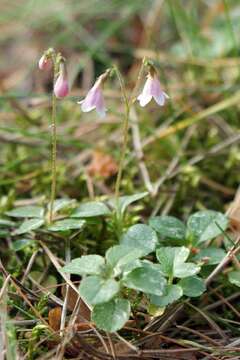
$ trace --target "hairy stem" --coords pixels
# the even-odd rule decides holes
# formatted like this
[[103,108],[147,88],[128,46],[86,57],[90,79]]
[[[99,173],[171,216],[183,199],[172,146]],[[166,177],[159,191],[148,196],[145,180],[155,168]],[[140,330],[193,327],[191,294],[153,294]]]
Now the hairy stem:
[[[51,192],[50,197],[49,218],[50,224],[53,220],[53,208],[56,195],[56,168],[57,146],[57,138],[56,117],[56,97],[53,90],[52,95],[52,106],[51,127]],[[57,73],[57,66],[55,57],[53,58],[54,68],[54,74],[53,79],[54,77],[53,86],[54,84],[56,79]]]
[[124,81],[120,72],[117,67],[114,67],[114,69],[118,78],[120,85],[121,90],[125,105],[125,115],[123,125],[123,141],[119,166],[116,182],[115,187],[115,197],[117,212],[118,215],[119,211],[118,212],[119,205],[119,198],[120,188],[122,177],[124,162],[126,154],[128,141],[129,119],[130,111],[133,104],[135,100],[135,95],[139,87],[141,80],[145,62],[145,58],[144,58],[138,75],[136,84],[129,99],[128,99],[125,86]]
[[128,100],[124,83],[122,76],[118,69],[115,66],[115,69],[120,85],[125,105],[125,115],[123,125],[123,141],[119,166],[116,182],[115,187],[115,196],[117,209],[118,209],[118,205],[119,197],[120,187],[122,176],[124,161],[126,153],[127,148],[128,138],[129,121],[130,105],[129,100]]

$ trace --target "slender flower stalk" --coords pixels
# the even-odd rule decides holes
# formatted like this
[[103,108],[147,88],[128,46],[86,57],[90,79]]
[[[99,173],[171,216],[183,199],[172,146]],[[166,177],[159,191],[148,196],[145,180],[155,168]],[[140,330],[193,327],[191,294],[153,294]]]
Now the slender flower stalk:
[[[56,173],[57,169],[56,169],[57,147],[57,140],[56,109],[56,96],[53,87],[52,96],[52,104],[51,125],[51,192],[50,196],[49,217],[49,222],[50,224],[53,220],[53,207],[56,195]],[[57,66],[56,59],[54,59],[54,66],[53,83],[55,83],[57,75],[57,70],[58,70]]]
[[128,98],[127,95],[124,83],[124,81],[120,72],[117,67],[114,67],[114,69],[118,78],[120,85],[125,105],[125,115],[123,125],[123,140],[121,154],[118,172],[115,187],[115,198],[117,211],[118,213],[119,202],[119,198],[120,186],[121,182],[124,163],[125,158],[127,149],[128,139],[129,121],[129,117],[131,105],[131,103]]
[[118,172],[115,187],[115,193],[116,211],[119,221],[121,218],[119,211],[119,201],[120,189],[122,177],[123,170],[127,149],[128,139],[129,123],[130,111],[135,101],[135,95],[140,85],[144,67],[145,65],[145,58],[144,58],[139,72],[135,86],[129,98],[128,98],[125,86],[124,81],[120,72],[116,66],[114,68],[116,74],[119,81],[120,86],[125,105],[125,115],[123,125],[123,140],[120,159]]
[[51,125],[51,188],[49,209],[48,218],[50,224],[53,220],[53,211],[54,203],[56,195],[56,182],[57,174],[56,176],[57,168],[56,170],[57,147],[57,98],[62,98],[68,95],[69,90],[68,86],[67,75],[65,64],[65,60],[60,53],[57,55],[54,49],[50,48],[43,55],[40,59],[38,64],[40,69],[44,70],[48,69],[52,64],[53,68],[53,79],[52,102]]

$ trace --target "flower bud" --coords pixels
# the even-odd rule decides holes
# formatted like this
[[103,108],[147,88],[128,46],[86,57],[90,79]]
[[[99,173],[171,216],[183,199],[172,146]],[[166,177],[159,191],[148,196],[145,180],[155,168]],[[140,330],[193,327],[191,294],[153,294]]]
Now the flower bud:
[[42,56],[39,61],[38,65],[40,70],[46,70],[50,69],[52,64],[51,63],[51,59],[46,56],[47,55],[42,55]]
[[61,62],[60,65],[60,70],[59,75],[55,83],[54,88],[54,93],[57,98],[62,98],[67,96],[69,92],[68,80],[67,79],[67,74],[64,62]]

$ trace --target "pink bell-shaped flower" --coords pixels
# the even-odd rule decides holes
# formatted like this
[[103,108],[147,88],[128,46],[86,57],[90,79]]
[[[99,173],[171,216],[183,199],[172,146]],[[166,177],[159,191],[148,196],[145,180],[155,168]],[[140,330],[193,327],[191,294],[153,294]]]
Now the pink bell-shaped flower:
[[66,97],[69,93],[69,88],[68,83],[67,74],[64,62],[61,62],[60,64],[60,68],[59,75],[54,85],[54,93],[57,98],[62,98]]
[[169,98],[169,96],[162,90],[161,85],[157,77],[156,72],[151,71],[148,75],[145,84],[141,93],[138,97],[137,100],[139,100],[140,106],[144,107],[145,106],[154,98],[154,99],[159,106],[163,106],[165,104],[165,100]]
[[46,70],[50,69],[52,65],[51,61],[52,60],[45,55],[42,55],[42,56],[39,61],[38,64],[40,70]]
[[96,111],[100,117],[100,118],[104,118],[106,115],[106,109],[103,94],[103,85],[107,78],[110,72],[108,69],[107,71],[100,76],[92,87],[87,94],[84,100],[78,102],[78,104],[81,104],[81,110],[84,112],[89,112],[95,109],[96,109]]

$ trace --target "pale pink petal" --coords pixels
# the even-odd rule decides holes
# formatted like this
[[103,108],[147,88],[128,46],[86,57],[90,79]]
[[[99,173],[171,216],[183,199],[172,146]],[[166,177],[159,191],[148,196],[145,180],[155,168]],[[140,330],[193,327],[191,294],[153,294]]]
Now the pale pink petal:
[[101,118],[105,117],[106,113],[106,109],[105,107],[104,100],[103,96],[102,91],[99,91],[96,95],[96,110],[97,112]]
[[90,90],[87,94],[85,99],[83,101],[77,102],[81,104],[81,108],[83,112],[88,112],[94,109],[96,109],[96,110],[100,117],[104,117],[106,113],[106,109],[105,108],[103,95],[101,86],[99,82],[96,82],[95,84]]
[[163,106],[165,102],[165,97],[163,93],[159,94],[158,96],[154,96],[154,99],[159,106]]
[[139,100],[140,106],[144,107],[146,105],[151,101],[152,97],[151,90],[152,84],[152,78],[149,76],[146,81],[143,89],[141,94],[139,95],[137,99]]
[[151,95],[148,95],[141,93],[137,98],[139,101],[140,106],[143,107],[145,106],[151,101],[152,97]]
[[166,99],[169,99],[169,97],[165,92],[161,90],[156,96],[154,94],[153,98],[154,96],[154,99],[158,105],[163,106],[165,103]]
[[96,106],[95,101],[97,90],[95,87],[92,87],[88,93],[83,101],[79,102],[81,105],[81,110],[84,112],[88,112],[94,109],[95,109]]
[[162,93],[162,89],[159,81],[155,75],[153,76],[155,77],[151,78],[150,92],[153,97],[159,97]]
[[161,85],[158,79],[155,74],[151,75],[149,74],[141,94],[139,95],[137,99],[139,100],[140,104],[142,107],[146,105],[151,101],[152,97],[153,97],[157,104],[161,106],[163,106],[165,102],[165,99],[169,98],[167,94],[162,90]]

